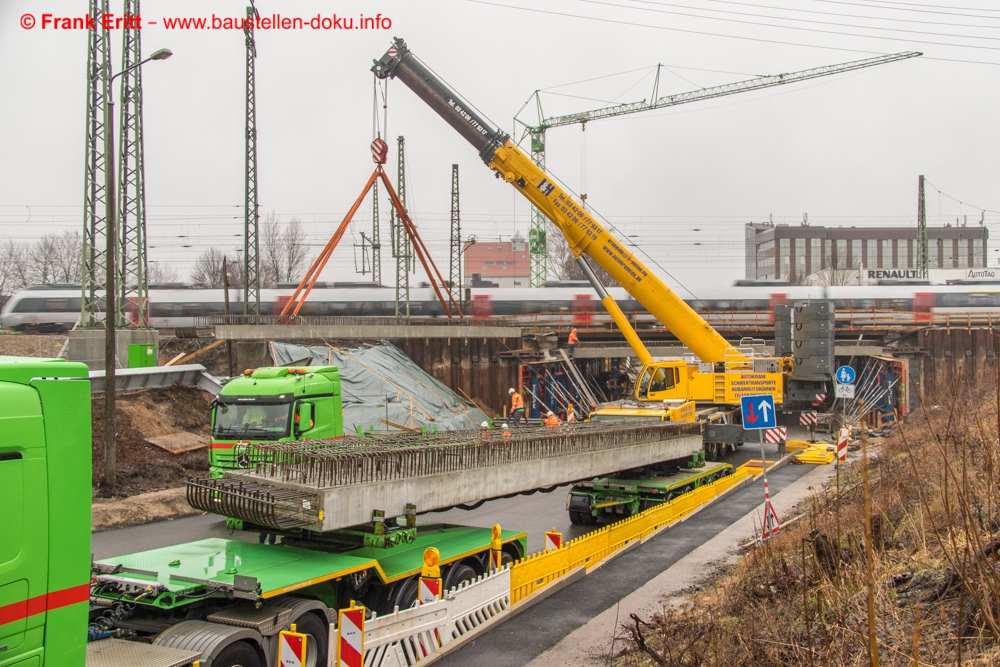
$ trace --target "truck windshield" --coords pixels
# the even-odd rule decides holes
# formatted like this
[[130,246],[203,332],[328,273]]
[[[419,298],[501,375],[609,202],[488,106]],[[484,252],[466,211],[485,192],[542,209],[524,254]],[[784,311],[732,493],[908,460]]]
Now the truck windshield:
[[238,438],[275,440],[288,436],[291,411],[291,404],[219,403],[215,409],[213,436],[221,439]]

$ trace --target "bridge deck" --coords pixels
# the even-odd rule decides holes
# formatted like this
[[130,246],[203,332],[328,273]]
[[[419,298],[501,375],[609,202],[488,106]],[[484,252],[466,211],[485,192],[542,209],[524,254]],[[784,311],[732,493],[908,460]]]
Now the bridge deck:
[[565,484],[672,459],[686,458],[702,447],[700,424],[671,423],[631,423],[624,421],[566,425],[556,428],[521,428],[506,436],[497,430],[452,432],[427,436],[416,434],[285,443],[255,449],[250,455],[259,462],[255,470],[227,472],[224,479],[189,482],[188,497],[194,507],[280,529],[302,526],[314,530],[327,531],[370,522],[373,509],[382,509],[389,517],[403,515],[408,502],[424,512]]

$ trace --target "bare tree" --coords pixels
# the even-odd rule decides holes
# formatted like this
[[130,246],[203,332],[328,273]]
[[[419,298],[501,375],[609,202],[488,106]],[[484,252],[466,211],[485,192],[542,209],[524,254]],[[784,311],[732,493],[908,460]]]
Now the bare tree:
[[259,234],[259,273],[261,286],[266,288],[273,287],[279,282],[279,277],[282,273],[283,253],[281,247],[282,230],[279,219],[273,212],[266,215],[260,227]]
[[832,254],[828,251],[825,257],[825,263],[827,268],[820,272],[806,278],[807,282],[823,286],[844,286],[860,284],[860,261],[847,262],[846,257],[838,257],[836,262],[833,261]]
[[299,281],[305,268],[308,251],[306,244],[306,237],[301,220],[293,217],[288,224],[283,224],[278,216],[272,213],[266,216],[261,226],[259,239],[260,243],[260,277],[262,287],[273,287],[279,283]]
[[[554,223],[546,221],[547,261],[550,274],[558,280],[586,280],[586,276],[570,249],[567,241],[562,233]],[[610,274],[591,259],[587,258],[588,263],[595,274],[604,286],[618,286],[617,282]]]
[[242,287],[242,272],[240,268],[240,261],[235,253],[229,254],[216,247],[211,247],[203,252],[198,257],[191,275],[190,280],[192,286],[202,288],[222,288],[224,283],[222,269],[224,257],[226,259],[229,287]]
[[171,265],[156,261],[152,261],[148,263],[147,278],[148,284],[164,284],[181,282],[180,276],[177,270]]
[[297,218],[293,217],[284,231],[283,238],[283,244],[285,251],[284,273],[281,277],[283,282],[289,282],[298,281],[307,261],[307,255],[306,236],[301,221]]
[[37,245],[42,245],[46,251],[51,251],[50,270],[50,276],[53,282],[57,283],[78,284],[82,279],[82,237],[78,231],[68,231],[58,235],[45,235]]

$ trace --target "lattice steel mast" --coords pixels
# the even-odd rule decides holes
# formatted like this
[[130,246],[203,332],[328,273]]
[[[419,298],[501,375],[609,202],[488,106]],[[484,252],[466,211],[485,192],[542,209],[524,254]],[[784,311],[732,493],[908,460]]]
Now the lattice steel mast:
[[[118,202],[119,251],[117,274],[119,301],[117,319],[119,326],[126,326],[126,304],[133,298],[136,312],[135,327],[146,329],[149,325],[148,274],[144,176],[141,66],[141,30],[136,26],[126,26],[122,31],[122,67],[120,95],[121,105],[120,112]],[[123,16],[141,16],[140,0],[124,0]],[[134,288],[134,297],[128,296]]]
[[[102,327],[96,316],[105,308],[101,305],[106,287],[106,265],[107,223],[105,211],[107,193],[105,181],[106,177],[105,132],[105,117],[111,73],[110,68],[110,32],[96,27],[88,31],[85,173],[83,228],[80,327]],[[97,16],[107,13],[107,0],[89,0],[89,16]]]
[[461,252],[462,254],[459,196],[459,164],[452,164],[450,236],[449,289],[455,302],[461,303],[462,282],[461,263]]
[[[411,259],[409,242],[401,221],[397,215],[393,214],[392,218],[393,230],[393,255],[396,261],[396,317],[410,317],[409,271]],[[404,154],[404,137],[400,135],[397,139],[397,196],[405,209],[406,206]]]
[[380,235],[379,202],[378,200],[379,194],[377,181],[372,187],[373,207],[372,236],[371,235],[372,251],[372,282],[376,285],[381,285],[381,254]]
[[[659,79],[662,65],[658,65],[650,100],[615,105],[561,116],[544,117],[539,90],[533,94],[538,124],[532,125],[516,117],[514,121],[523,127],[522,139],[527,136],[531,141],[531,158],[540,168],[545,169],[545,132],[549,128],[575,124],[585,124],[594,120],[665,108],[677,105],[757,90],[870,67],[923,55],[918,52],[902,52],[834,65],[809,69],[791,73],[766,76],[734,83],[662,97],[658,96]],[[547,247],[545,232],[546,218],[532,205],[529,237],[531,258],[531,287],[543,286],[547,275],[545,262]],[[530,97],[521,110],[528,107],[531,101]]]
[[920,174],[918,184],[918,221],[917,219],[918,231],[917,266],[921,279],[928,279],[929,260],[926,219],[925,198],[925,176]]
[[257,167],[257,145],[255,90],[255,69],[256,49],[251,20],[257,16],[257,11],[253,5],[246,7],[247,20],[244,26],[246,49],[246,111],[245,214],[243,278],[244,294],[244,315],[260,315],[259,241],[258,239],[259,221]]

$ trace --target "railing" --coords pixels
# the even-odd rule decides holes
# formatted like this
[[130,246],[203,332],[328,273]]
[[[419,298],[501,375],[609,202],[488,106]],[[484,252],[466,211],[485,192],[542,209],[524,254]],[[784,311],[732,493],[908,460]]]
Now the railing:
[[732,474],[633,516],[570,541],[561,549],[535,554],[513,564],[511,571],[511,599],[513,605],[579,567],[585,567],[588,571],[601,561],[633,542],[644,539],[652,533],[681,519],[711,500],[754,474],[750,469],[740,467]]
[[[277,325],[369,327],[406,325],[411,326],[516,327],[537,330],[568,330],[575,327],[583,331],[604,331],[615,328],[607,312],[590,312],[587,324],[581,324],[578,320],[579,313],[566,312],[562,313],[542,313],[480,318],[448,319],[444,317],[412,317],[408,318],[331,316],[223,315],[203,316],[196,318],[196,327],[203,328],[226,325]],[[1000,311],[913,312],[878,309],[865,310],[843,309],[835,313],[836,325],[847,329],[928,326],[989,326],[1000,325]],[[701,311],[701,316],[716,329],[735,332],[768,331],[773,328],[773,312],[765,310]],[[645,331],[652,330],[667,331],[664,326],[647,313],[632,312],[628,315],[633,327]]]

